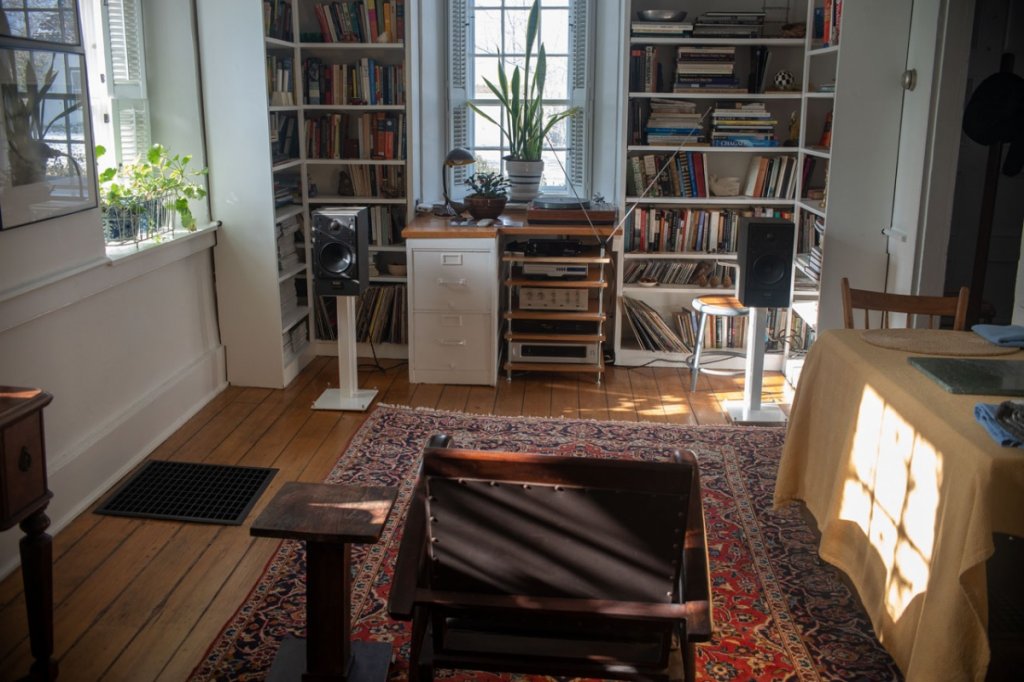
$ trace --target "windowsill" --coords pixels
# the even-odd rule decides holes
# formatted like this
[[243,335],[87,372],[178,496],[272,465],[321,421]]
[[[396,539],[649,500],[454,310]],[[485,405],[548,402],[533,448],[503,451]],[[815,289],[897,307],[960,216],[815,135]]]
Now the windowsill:
[[220,221],[214,221],[191,232],[183,229],[179,229],[169,235],[161,235],[159,239],[155,238],[143,241],[137,244],[113,245],[106,247],[106,254],[111,265],[115,265],[123,261],[136,258],[147,254],[151,257],[154,250],[175,250],[183,247],[190,248],[191,244],[186,247],[187,242],[197,239],[206,239],[208,235],[215,234],[216,230],[220,225]]

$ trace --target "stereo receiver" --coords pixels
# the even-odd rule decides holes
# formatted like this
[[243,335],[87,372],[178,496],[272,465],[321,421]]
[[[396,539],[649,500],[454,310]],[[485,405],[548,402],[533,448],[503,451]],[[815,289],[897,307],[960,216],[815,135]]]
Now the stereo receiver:
[[510,345],[511,362],[567,363],[574,364],[596,364],[599,360],[599,344],[519,341],[512,341]]

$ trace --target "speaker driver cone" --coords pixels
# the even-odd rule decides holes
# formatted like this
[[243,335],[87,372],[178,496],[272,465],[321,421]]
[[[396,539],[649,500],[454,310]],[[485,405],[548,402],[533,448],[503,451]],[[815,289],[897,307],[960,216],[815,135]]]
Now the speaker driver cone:
[[339,276],[344,275],[352,266],[355,261],[355,255],[351,247],[347,244],[335,242],[331,242],[323,246],[319,252],[319,262],[321,267],[326,271]]
[[775,284],[783,280],[787,273],[787,263],[782,259],[776,255],[765,255],[756,259],[753,264],[753,278],[757,283],[765,285],[771,284]]

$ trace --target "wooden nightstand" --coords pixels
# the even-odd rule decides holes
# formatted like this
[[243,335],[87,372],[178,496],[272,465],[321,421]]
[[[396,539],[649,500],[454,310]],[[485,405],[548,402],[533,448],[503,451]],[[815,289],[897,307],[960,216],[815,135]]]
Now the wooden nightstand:
[[52,538],[45,532],[51,522],[44,511],[52,495],[47,486],[42,409],[52,401],[51,395],[38,389],[9,387],[0,387],[0,532],[18,524],[26,536],[20,540],[21,565],[28,618],[31,651],[35,660],[28,675],[30,680],[54,680],[59,667],[53,657]]

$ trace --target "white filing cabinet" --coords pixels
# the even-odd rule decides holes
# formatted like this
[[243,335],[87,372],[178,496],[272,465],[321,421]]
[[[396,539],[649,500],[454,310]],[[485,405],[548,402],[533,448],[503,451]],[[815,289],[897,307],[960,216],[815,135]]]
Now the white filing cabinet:
[[410,382],[495,385],[497,376],[498,332],[498,290],[499,268],[496,238],[439,239],[407,239],[407,251],[410,305],[409,362]]

